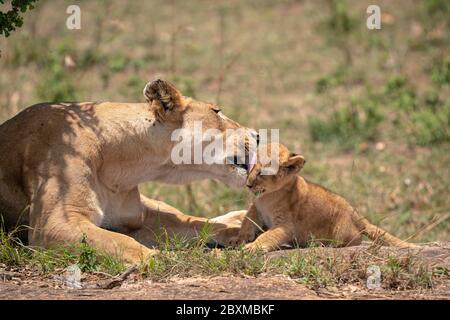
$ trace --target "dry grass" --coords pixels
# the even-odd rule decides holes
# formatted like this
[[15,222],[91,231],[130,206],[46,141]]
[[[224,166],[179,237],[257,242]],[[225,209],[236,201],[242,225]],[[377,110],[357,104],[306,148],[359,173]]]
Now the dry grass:
[[[322,184],[348,198],[363,215],[402,238],[416,235],[414,242],[450,241],[449,209],[450,144],[441,136],[449,130],[431,115],[437,114],[445,120],[450,93],[445,64],[449,57],[450,32],[446,16],[419,0],[393,1],[378,1],[384,14],[382,31],[368,31],[365,27],[366,8],[370,1],[347,1],[346,13],[352,22],[350,29],[329,28],[336,16],[329,1],[187,1],[79,1],[82,11],[82,31],[70,31],[65,28],[65,9],[72,1],[41,1],[37,8],[26,15],[24,27],[7,39],[0,38],[0,120],[5,120],[27,106],[44,100],[65,99],[100,101],[143,101],[142,86],[150,79],[159,76],[175,81],[185,94],[209,101],[220,101],[226,114],[248,126],[256,128],[280,128],[283,143],[304,154],[308,161],[303,173],[308,179]],[[304,256],[295,254],[269,261],[261,255],[249,256],[241,251],[225,250],[220,255],[195,245],[179,250],[165,250],[160,257],[142,269],[144,275],[162,280],[174,274],[185,275],[231,273],[246,274],[283,273],[316,287],[362,282],[366,278],[365,269],[372,261],[370,256],[357,256],[345,261],[337,257],[332,261],[313,250]],[[232,190],[214,181],[202,181],[187,187],[149,183],[141,186],[142,193],[165,201],[186,212],[197,215],[212,216],[247,206],[251,196],[244,190]],[[437,274],[432,270],[416,265],[413,257],[400,261],[372,253],[374,261],[381,261],[387,275],[386,288],[430,287]],[[328,116],[354,106],[360,122],[370,126],[370,132],[347,120],[338,122],[338,131]],[[323,120],[329,138],[315,140],[310,127],[313,119]],[[374,104],[383,118],[377,122],[364,122],[368,114],[361,106],[366,103]],[[25,255],[24,265],[35,261],[33,254],[1,245],[6,255]],[[76,63],[73,68],[64,63],[69,57]],[[406,86],[398,85],[398,78],[406,79]],[[416,104],[416,109],[402,109]],[[76,256],[65,261],[76,261]],[[428,1],[432,4],[446,1]]]
[[[310,248],[276,252],[267,255],[262,252],[248,252],[242,249],[209,249],[204,245],[208,238],[208,234],[200,234],[196,241],[185,241],[181,239],[170,240],[162,240],[158,247],[162,251],[158,255],[142,262],[138,269],[140,279],[150,279],[157,282],[163,282],[181,278],[225,276],[254,277],[267,277],[283,275],[314,290],[352,286],[365,290],[369,267],[375,265],[381,270],[381,290],[389,291],[416,290],[427,290],[449,279],[449,271],[446,266],[423,258],[417,251],[401,251],[375,246],[339,249],[318,247],[311,244]],[[68,266],[76,264],[84,274],[83,278],[95,276],[107,276],[111,278],[126,270],[125,265],[119,258],[103,254],[90,247],[84,237],[78,245],[50,250],[44,250],[23,246],[13,233],[7,233],[0,229],[0,276],[9,281],[12,274],[21,275],[13,270],[20,270],[29,279],[51,275],[64,275],[64,271]]]

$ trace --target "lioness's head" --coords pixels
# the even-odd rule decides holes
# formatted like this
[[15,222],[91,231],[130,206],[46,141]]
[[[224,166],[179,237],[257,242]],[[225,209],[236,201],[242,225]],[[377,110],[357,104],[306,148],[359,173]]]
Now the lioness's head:
[[[260,195],[278,190],[296,176],[298,171],[304,166],[305,160],[303,156],[290,152],[285,145],[272,143],[272,144],[263,145],[258,148],[258,159],[256,164],[249,174],[247,181],[247,186],[255,195]],[[270,168],[273,167],[273,162],[262,163],[260,160],[266,158],[261,155],[262,151],[266,153],[266,156],[277,163],[277,170],[274,171]]]
[[[185,183],[190,181],[208,178],[218,179],[231,186],[239,187],[244,186],[251,166],[249,162],[252,152],[256,153],[256,146],[258,142],[258,137],[255,130],[246,128],[225,116],[220,107],[214,104],[200,101],[185,96],[171,83],[159,79],[148,83],[144,90],[144,95],[154,111],[158,122],[171,129],[171,157],[170,161],[173,166],[173,175],[177,175],[177,179],[166,179],[167,182]],[[222,151],[214,150],[212,142],[216,142],[215,147],[222,145]],[[200,130],[200,138],[196,135]]]

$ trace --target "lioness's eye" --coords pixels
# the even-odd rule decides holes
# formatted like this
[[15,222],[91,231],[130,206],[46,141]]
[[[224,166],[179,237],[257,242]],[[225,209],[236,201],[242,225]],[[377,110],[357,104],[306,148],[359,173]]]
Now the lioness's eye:
[[218,108],[212,108],[212,110],[216,113],[218,113],[222,111],[222,109]]

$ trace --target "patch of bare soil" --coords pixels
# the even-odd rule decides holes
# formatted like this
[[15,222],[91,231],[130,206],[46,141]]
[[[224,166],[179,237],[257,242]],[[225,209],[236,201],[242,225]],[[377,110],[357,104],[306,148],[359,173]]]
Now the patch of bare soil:
[[[98,289],[99,285],[106,288],[105,283],[113,283],[103,274],[90,275],[84,275],[82,279],[83,289],[68,289],[58,275],[37,275],[27,269],[15,269],[0,265],[0,299],[87,299],[91,300],[110,299],[212,299],[216,300],[225,299],[308,299],[450,299],[450,279],[446,278],[434,284],[433,288],[427,289],[395,291],[380,289],[369,290],[364,286],[351,285],[313,290],[286,276],[275,276],[263,275],[256,277],[222,276],[209,277],[175,278],[162,282],[157,282],[143,279],[136,273],[132,273],[117,284],[111,285],[112,289]],[[450,269],[450,244],[426,245],[414,251],[415,255],[431,266]],[[360,251],[367,251],[367,245],[362,246],[336,249],[332,248],[319,248],[330,254],[354,254]],[[381,248],[398,257],[409,254],[408,250],[391,248]],[[269,257],[284,255],[287,251],[280,251],[269,254]],[[296,249],[302,251],[311,249]]]

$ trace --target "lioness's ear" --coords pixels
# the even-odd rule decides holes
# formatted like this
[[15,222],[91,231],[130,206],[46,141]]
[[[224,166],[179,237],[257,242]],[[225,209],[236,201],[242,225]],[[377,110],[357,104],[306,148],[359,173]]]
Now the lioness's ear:
[[168,82],[160,79],[148,82],[143,91],[145,97],[150,104],[155,102],[159,104],[165,111],[169,111],[181,106],[182,102],[182,97],[181,93],[175,86]]
[[301,169],[302,169],[306,161],[305,160],[303,156],[296,154],[290,154],[290,156],[288,160],[283,164],[283,168],[284,167],[295,172],[297,172]]

